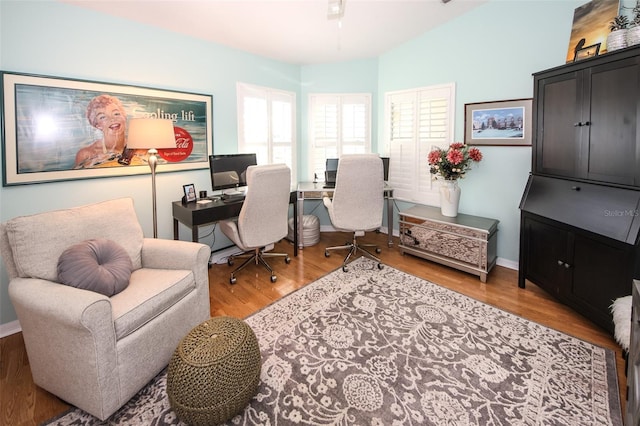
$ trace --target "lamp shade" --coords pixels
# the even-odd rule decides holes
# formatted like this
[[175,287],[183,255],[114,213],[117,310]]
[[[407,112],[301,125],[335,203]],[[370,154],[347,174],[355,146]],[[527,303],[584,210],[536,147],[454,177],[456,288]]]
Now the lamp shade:
[[173,123],[171,120],[163,119],[135,118],[128,121],[127,149],[149,149],[153,148],[158,149],[175,148],[176,144]]

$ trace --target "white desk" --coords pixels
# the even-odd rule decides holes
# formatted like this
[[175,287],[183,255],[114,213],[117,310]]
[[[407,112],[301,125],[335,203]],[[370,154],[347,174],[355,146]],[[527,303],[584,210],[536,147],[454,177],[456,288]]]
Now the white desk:
[[[303,207],[305,199],[321,200],[323,197],[323,193],[333,194],[334,188],[323,188],[324,182],[312,183],[314,182],[299,182],[297,189],[297,213],[298,217],[297,224],[298,227],[297,232],[298,237],[303,235],[302,222],[304,211]],[[384,192],[384,196],[386,201],[388,229],[388,246],[393,247],[392,233],[393,235],[393,189],[385,183]],[[302,238],[298,238],[298,247],[301,251],[303,248],[303,243]]]

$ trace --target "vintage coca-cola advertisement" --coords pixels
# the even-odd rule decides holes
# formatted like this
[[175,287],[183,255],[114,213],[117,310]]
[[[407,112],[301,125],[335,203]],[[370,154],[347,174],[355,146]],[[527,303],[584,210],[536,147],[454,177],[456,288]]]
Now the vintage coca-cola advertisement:
[[3,181],[3,186],[40,182],[149,173],[147,150],[127,148],[127,133],[129,120],[136,118],[167,119],[173,121],[176,148],[158,149],[158,163],[164,165],[157,170],[164,172],[208,168],[208,156],[212,151],[212,96],[164,90],[5,72],[2,76],[3,94],[5,163]]

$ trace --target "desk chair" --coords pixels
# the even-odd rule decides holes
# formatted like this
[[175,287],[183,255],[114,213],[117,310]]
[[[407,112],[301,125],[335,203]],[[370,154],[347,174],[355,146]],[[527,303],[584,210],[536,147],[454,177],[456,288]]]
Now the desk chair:
[[[329,258],[331,250],[348,249],[349,251],[343,262],[342,268],[345,273],[352,256],[358,252],[378,262],[378,269],[384,268],[380,259],[364,248],[371,245],[358,245],[357,237],[364,236],[365,232],[378,229],[382,225],[384,184],[383,177],[383,162],[377,154],[355,154],[341,156],[338,165],[335,188],[332,199],[327,196],[323,196],[323,201],[328,211],[333,226],[339,230],[353,232],[353,241],[342,246],[329,247],[325,249],[325,256]],[[380,249],[375,247],[376,253],[380,253]]]
[[271,274],[271,282],[276,282],[277,277],[265,259],[267,257],[284,257],[285,263],[290,264],[290,256],[285,253],[267,253],[276,242],[287,236],[288,232],[288,219],[290,188],[290,169],[285,164],[250,166],[247,170],[247,187],[246,196],[239,215],[237,219],[219,222],[220,230],[239,247],[244,253],[238,256],[230,256],[228,260],[229,267],[233,265],[235,258],[248,257],[245,261],[231,273],[230,280],[231,285],[236,283],[236,273],[241,270],[251,262],[260,263],[268,269]]

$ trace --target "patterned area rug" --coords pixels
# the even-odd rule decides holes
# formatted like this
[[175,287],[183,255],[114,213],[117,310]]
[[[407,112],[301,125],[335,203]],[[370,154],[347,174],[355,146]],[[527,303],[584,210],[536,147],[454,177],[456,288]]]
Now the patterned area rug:
[[[227,425],[425,425],[564,425],[622,425],[614,352],[521,318],[387,266],[381,272],[373,262],[361,257],[353,263],[348,272],[334,271],[246,319],[259,339],[263,361],[261,380],[256,396],[245,410],[229,421]],[[171,409],[166,394],[166,372],[162,373],[109,420],[102,422],[76,408],[47,425],[170,425],[181,424]]]

